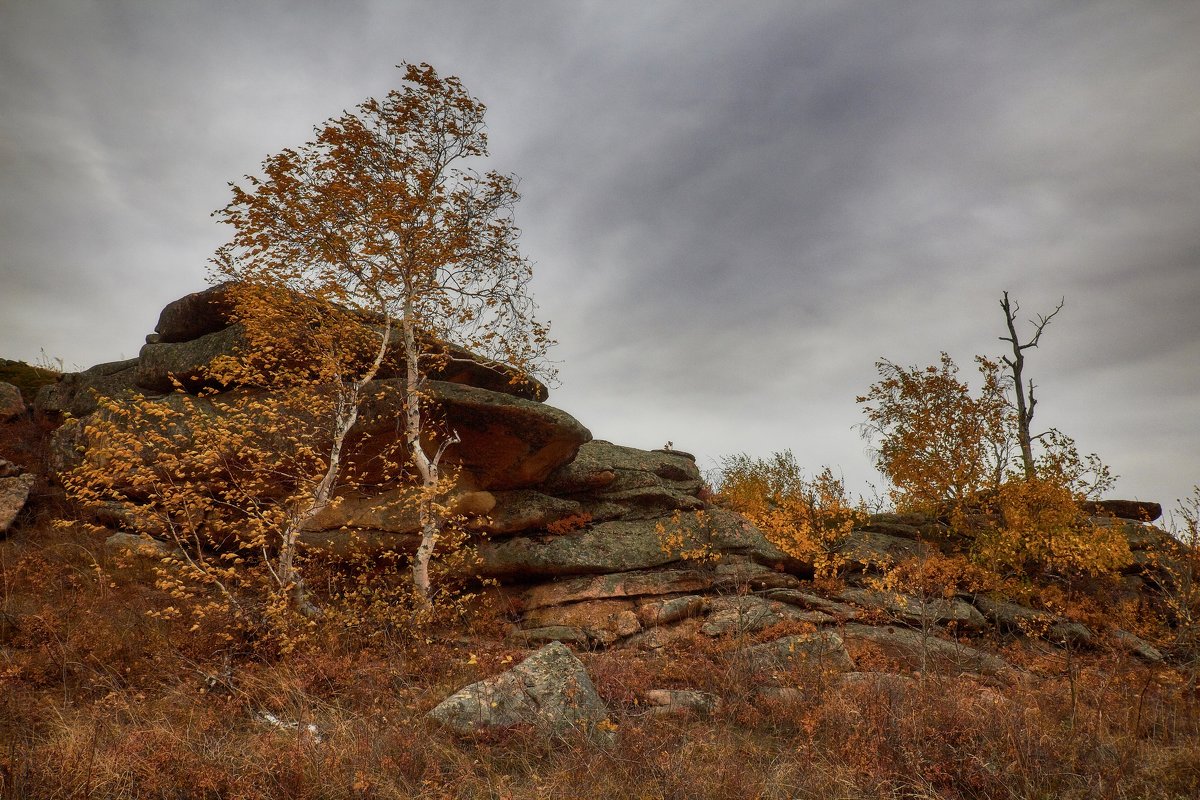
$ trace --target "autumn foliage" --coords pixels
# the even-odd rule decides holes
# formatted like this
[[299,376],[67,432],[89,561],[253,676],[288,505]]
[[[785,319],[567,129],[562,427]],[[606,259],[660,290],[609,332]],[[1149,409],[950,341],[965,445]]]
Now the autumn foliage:
[[718,501],[741,513],[754,523],[772,543],[789,556],[814,565],[817,576],[834,576],[844,565],[843,547],[852,530],[866,520],[866,514],[861,505],[853,503],[846,494],[844,482],[827,467],[811,478],[806,477],[791,451],[783,451],[765,459],[755,459],[743,454],[726,458],[721,466],[718,482]]

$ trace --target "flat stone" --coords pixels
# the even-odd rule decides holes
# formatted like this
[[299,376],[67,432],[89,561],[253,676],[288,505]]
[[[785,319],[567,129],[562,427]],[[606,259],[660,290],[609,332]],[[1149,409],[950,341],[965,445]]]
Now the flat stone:
[[744,635],[760,631],[786,621],[802,622],[817,625],[828,624],[835,621],[833,617],[820,611],[806,611],[784,603],[772,601],[753,595],[711,598],[709,604],[710,613],[699,630],[709,636]]
[[620,639],[633,635],[641,630],[641,625],[635,612],[633,602],[626,600],[609,599],[587,601],[561,606],[553,606],[527,611],[522,620],[522,627],[528,629],[562,626],[576,628],[583,631],[590,640],[607,647]]
[[682,592],[693,592],[706,589],[713,584],[713,578],[700,570],[680,569],[664,569],[650,571],[624,572],[605,575],[566,579],[540,584],[529,589],[523,594],[522,605],[528,610],[586,600],[664,595]]
[[1112,641],[1118,648],[1139,658],[1149,663],[1161,663],[1164,659],[1162,652],[1152,645],[1134,634],[1121,629],[1114,629],[1109,634]]

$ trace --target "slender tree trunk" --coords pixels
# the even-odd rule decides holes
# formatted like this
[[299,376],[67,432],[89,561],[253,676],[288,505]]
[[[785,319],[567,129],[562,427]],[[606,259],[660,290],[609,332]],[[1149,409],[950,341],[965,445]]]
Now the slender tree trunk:
[[379,346],[371,366],[362,377],[340,387],[334,418],[334,431],[327,468],[308,502],[294,511],[290,523],[283,536],[278,563],[277,578],[284,587],[289,585],[294,606],[306,616],[317,617],[322,613],[309,599],[303,577],[295,565],[298,538],[305,525],[326,508],[332,498],[341,466],[342,453],[346,437],[357,421],[364,387],[376,376],[389,348],[391,329],[391,318],[385,315],[385,323]]
[[422,446],[423,419],[420,406],[424,387],[424,377],[420,371],[419,356],[410,306],[406,304],[402,325],[406,355],[405,399],[405,433],[406,445],[422,483],[418,508],[421,539],[412,565],[413,581],[420,603],[427,608],[430,603],[431,587],[429,568],[442,526],[442,521],[434,505],[435,495],[440,479],[438,460],[429,458]]

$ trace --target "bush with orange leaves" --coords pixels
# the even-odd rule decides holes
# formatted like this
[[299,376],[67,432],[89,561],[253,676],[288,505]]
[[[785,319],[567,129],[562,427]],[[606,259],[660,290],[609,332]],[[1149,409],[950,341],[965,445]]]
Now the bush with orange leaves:
[[813,564],[817,577],[834,577],[845,564],[844,546],[852,530],[866,520],[867,515],[861,503],[855,503],[847,497],[844,482],[827,467],[811,478],[806,477],[791,450],[773,454],[769,459],[755,459],[745,454],[728,457],[723,461],[718,478],[718,499],[725,505],[741,513],[757,526],[770,541],[790,556]]

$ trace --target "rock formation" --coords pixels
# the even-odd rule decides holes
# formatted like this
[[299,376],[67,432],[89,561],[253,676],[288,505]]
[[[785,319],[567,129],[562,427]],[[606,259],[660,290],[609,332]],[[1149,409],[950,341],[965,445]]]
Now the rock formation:
[[[850,536],[841,553],[847,564],[847,588],[835,597],[820,597],[807,588],[814,567],[782,552],[741,516],[710,504],[694,457],[676,450],[644,451],[599,440],[570,415],[545,403],[546,390],[539,385],[514,385],[504,370],[476,361],[450,367],[433,382],[436,400],[463,441],[449,455],[462,471],[458,494],[450,501],[478,533],[479,574],[500,581],[500,593],[513,609],[511,640],[533,646],[558,641],[584,647],[661,647],[687,638],[758,635],[772,627],[807,626],[809,637],[783,639],[761,652],[765,664],[793,652],[815,653],[844,672],[854,666],[846,647],[874,646],[911,665],[918,656],[955,669],[998,675],[1006,670],[1001,659],[954,642],[956,637],[989,629],[1018,635],[1036,631],[1052,642],[1093,647],[1101,633],[1070,619],[985,596],[923,598],[878,590],[865,580],[903,559],[932,552],[947,532],[938,520],[918,515],[879,514]],[[229,318],[223,286],[170,303],[137,359],[100,365],[41,389],[35,405],[43,413],[69,412],[84,419],[69,422],[56,433],[57,466],[67,470],[77,459],[87,415],[95,412],[97,396],[118,396],[126,390],[155,393],[168,405],[173,378],[193,393],[206,385],[204,365],[237,345],[241,331]],[[417,520],[396,503],[395,486],[359,490],[313,520],[301,543],[336,558],[352,547],[415,549]],[[1128,573],[1132,582],[1155,569],[1174,544],[1169,534],[1144,522],[1162,512],[1155,504],[1120,502],[1092,506],[1095,524],[1121,527],[1136,558]],[[377,437],[395,436],[397,407],[384,394],[361,415],[361,430]],[[1111,639],[1139,657],[1154,660],[1155,648],[1123,632],[1108,632]],[[200,401],[210,413],[220,413],[222,393]],[[397,378],[394,372],[376,381],[382,389]],[[122,527],[118,514],[103,524]]]

